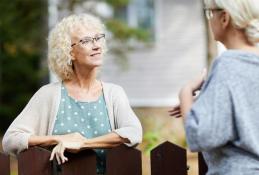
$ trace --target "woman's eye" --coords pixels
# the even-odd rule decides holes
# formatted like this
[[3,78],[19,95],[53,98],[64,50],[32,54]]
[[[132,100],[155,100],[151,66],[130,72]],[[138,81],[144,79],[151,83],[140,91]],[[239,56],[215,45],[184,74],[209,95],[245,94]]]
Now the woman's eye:
[[100,37],[96,37],[96,41],[100,40]]
[[98,41],[102,39],[103,38],[105,37],[102,36],[98,36],[100,37],[96,37],[96,41]]
[[89,40],[84,40],[83,39],[82,44],[87,44],[91,41]]

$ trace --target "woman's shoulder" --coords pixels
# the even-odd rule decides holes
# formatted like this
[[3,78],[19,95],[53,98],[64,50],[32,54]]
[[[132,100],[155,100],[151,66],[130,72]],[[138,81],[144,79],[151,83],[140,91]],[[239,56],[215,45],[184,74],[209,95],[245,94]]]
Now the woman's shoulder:
[[49,83],[44,85],[40,87],[39,91],[51,91],[56,90],[61,87],[61,83],[59,82],[51,82],[53,83]]
[[215,74],[224,76],[229,75],[233,72],[231,71],[240,64],[238,58],[241,56],[237,53],[239,52],[234,52],[230,50],[227,50],[215,58],[212,64],[211,69],[212,73]]
[[[240,76],[243,76],[245,72],[249,69],[251,65],[252,59],[247,59],[247,56],[253,55],[242,51],[236,50],[227,50],[215,58],[211,67],[211,71],[209,75],[209,77],[222,82],[224,81],[228,82],[232,82],[237,80],[240,79]],[[257,59],[258,63],[259,65],[259,59]]]
[[247,70],[245,71],[251,70],[250,68],[256,66],[254,65],[259,65],[259,56],[251,52],[240,50],[226,50],[226,51],[219,55],[214,61],[212,65],[212,71],[218,74],[231,76],[237,76],[241,73],[243,74],[242,70]]
[[236,67],[236,66],[249,64],[252,62],[256,62],[258,65],[259,61],[259,55],[255,54],[255,53],[242,50],[226,50],[215,59],[215,61],[216,63],[230,67]]
[[102,82],[103,88],[103,92],[104,90],[105,95],[111,99],[117,99],[118,97],[123,99],[126,98],[127,98],[127,96],[122,86],[112,83]]
[[55,96],[61,87],[61,83],[59,82],[56,82],[52,83],[46,84],[42,86],[41,86],[35,94],[36,95],[41,96],[45,96],[45,97],[49,96],[53,96],[51,97]]
[[231,61],[232,62],[230,58],[231,58],[231,53],[230,55],[229,51],[226,51],[216,57],[213,62],[212,67],[212,68],[216,68],[221,67],[219,68],[226,66],[231,65]]
[[103,88],[109,91],[112,91],[123,90],[123,89],[120,85],[108,82],[102,82]]
[[51,82],[53,83],[49,83],[42,86],[41,89],[45,89],[50,90],[51,89],[60,88],[61,86],[61,82]]

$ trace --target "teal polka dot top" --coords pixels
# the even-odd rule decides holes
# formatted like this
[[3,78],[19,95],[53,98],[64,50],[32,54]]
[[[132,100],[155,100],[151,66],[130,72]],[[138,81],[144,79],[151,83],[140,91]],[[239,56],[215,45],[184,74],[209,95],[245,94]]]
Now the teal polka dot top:
[[[67,90],[62,83],[61,90],[61,99],[58,112],[54,126],[53,135],[60,135],[78,132],[87,138],[92,138],[104,135],[111,132],[111,128],[108,115],[103,93],[102,94],[97,101],[86,102],[78,101],[69,96]],[[97,157],[97,174],[101,174],[105,173],[106,165],[106,149],[94,149],[96,153]]]

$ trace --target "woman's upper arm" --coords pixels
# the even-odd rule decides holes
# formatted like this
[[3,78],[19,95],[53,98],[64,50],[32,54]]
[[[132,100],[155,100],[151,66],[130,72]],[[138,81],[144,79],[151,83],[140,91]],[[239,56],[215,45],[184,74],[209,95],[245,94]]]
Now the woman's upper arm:
[[193,105],[193,106],[187,116],[185,123],[186,132],[188,145],[192,151],[203,151],[208,150],[224,145],[228,142],[234,139],[235,135],[233,117],[233,105],[231,93],[227,82],[222,79],[216,76],[212,78],[208,84]]
[[127,97],[125,92],[124,91],[121,87],[118,88],[116,97],[114,100],[114,109],[115,121],[117,125],[117,127],[114,132],[115,132],[119,135],[124,138],[127,138],[130,142],[130,143],[125,145],[132,146],[134,146],[142,141],[142,127],[140,122],[138,118],[133,111],[130,105]]
[[40,127],[39,116],[44,108],[43,104],[44,94],[42,94],[41,89],[35,93],[22,111],[15,119],[11,124],[4,135],[2,143],[4,152],[12,154],[17,154],[23,150],[28,148],[28,141],[30,136],[36,134]]

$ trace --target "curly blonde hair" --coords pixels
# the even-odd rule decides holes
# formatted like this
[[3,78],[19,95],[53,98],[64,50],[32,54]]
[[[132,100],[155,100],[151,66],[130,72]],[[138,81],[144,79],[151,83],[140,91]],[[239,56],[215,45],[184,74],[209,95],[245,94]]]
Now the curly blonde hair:
[[[71,42],[71,33],[75,27],[76,26],[81,25],[85,27],[87,29],[93,29],[97,31],[98,32],[103,33],[105,32],[105,28],[104,24],[100,21],[100,19],[94,16],[87,14],[80,14],[78,15],[71,15],[62,19],[50,32],[48,38],[48,58],[49,68],[62,80],[69,80],[73,77],[74,73],[73,67],[71,63],[72,63],[72,57],[70,53],[72,51]],[[106,44],[105,43],[102,50],[106,51]]]

